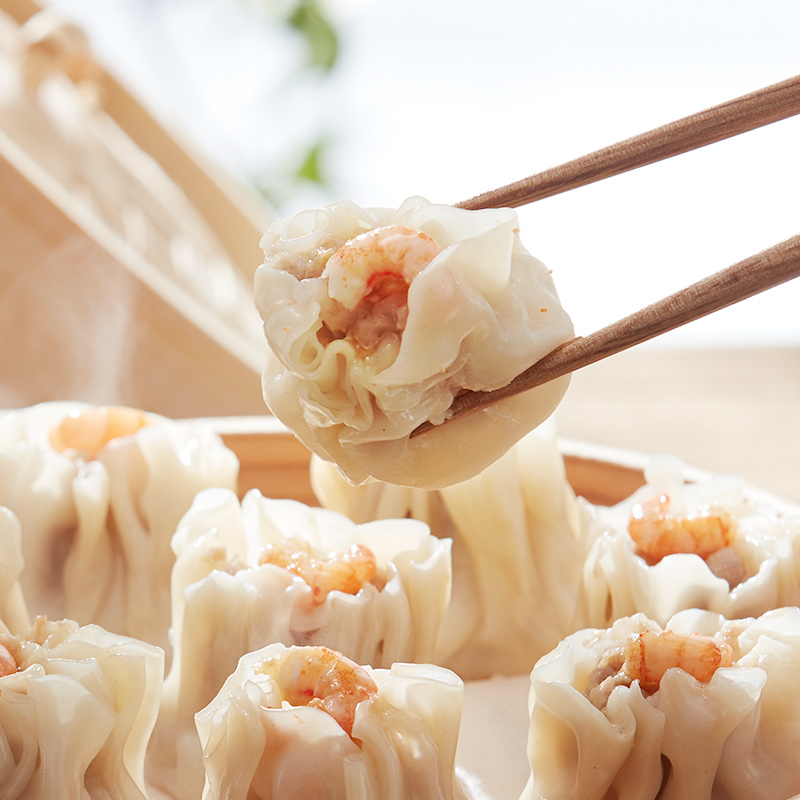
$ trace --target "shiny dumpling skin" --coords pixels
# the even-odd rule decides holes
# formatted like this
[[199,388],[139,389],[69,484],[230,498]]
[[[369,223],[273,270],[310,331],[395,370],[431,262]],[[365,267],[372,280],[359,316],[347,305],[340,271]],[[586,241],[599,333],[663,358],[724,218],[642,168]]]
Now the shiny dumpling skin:
[[[261,241],[266,257],[255,278],[255,298],[270,349],[262,378],[265,403],[313,452],[337,464],[352,481],[361,482],[370,476],[392,483],[435,489],[474,476],[550,415],[566,392],[566,377],[410,440],[409,435],[421,422],[443,422],[454,397],[463,390],[488,390],[499,388],[574,334],[571,322],[560,304],[549,270],[525,250],[519,239],[517,214],[509,209],[468,211],[412,198],[397,210],[365,209],[344,201],[276,223]],[[400,330],[385,334],[374,348],[359,347],[349,332],[327,335],[328,320],[341,309],[329,296],[329,278],[323,275],[330,257],[359,235],[388,226],[405,226],[435,240],[441,251],[408,283],[407,316]]]
[[[286,499],[266,498],[253,488],[240,501],[232,490],[210,488],[199,493],[178,527],[171,543],[177,559],[172,574],[172,638],[175,656],[165,682],[164,695],[148,769],[149,780],[171,796],[198,796],[203,778],[200,750],[192,716],[210,702],[244,654],[274,642],[290,645],[325,645],[360,663],[389,668],[395,661],[433,661],[437,637],[451,588],[450,541],[433,537],[424,523],[409,519],[381,520],[359,526],[340,514]],[[305,545],[317,557],[329,556],[332,561],[309,568],[308,579],[321,578],[328,590],[318,595],[304,577],[264,556],[271,549],[299,553]],[[374,569],[373,576],[361,575],[354,585],[345,585],[350,576],[344,554],[364,547]]]
[[174,558],[169,542],[177,524],[199,490],[212,486],[237,487],[239,459],[203,421],[174,421],[158,415],[139,413],[149,423],[129,434],[112,439],[92,454],[55,448],[50,437],[70,415],[93,419],[104,408],[85,403],[51,402],[0,413],[0,501],[19,518],[24,568],[19,579],[31,614],[44,614],[52,619],[69,618],[84,624],[95,623],[168,649],[167,630],[170,622],[169,579]]
[[[645,485],[613,507],[602,507],[580,500],[582,534],[589,548],[583,568],[582,595],[587,625],[597,627],[609,626],[614,619],[641,612],[663,625],[677,612],[692,607],[709,609],[730,619],[758,616],[775,607],[799,605],[800,593],[800,509],[774,506],[771,498],[759,496],[742,478],[730,475],[710,475],[689,481],[687,468],[677,457],[660,455],[651,458],[645,469]],[[670,547],[671,529],[696,524],[698,545],[713,548],[718,530],[726,530],[728,541],[710,556],[727,554],[727,565],[715,566],[711,557]],[[650,519],[645,553],[641,551],[628,530],[633,512],[660,497],[669,498],[666,519]],[[706,530],[703,519],[710,521]],[[657,561],[651,553],[661,556]]]
[[[531,674],[529,752],[532,776],[520,800],[556,800],[576,797],[598,800],[613,796],[623,800],[658,798],[662,800],[782,800],[800,793],[800,774],[796,754],[800,738],[800,695],[796,678],[800,647],[800,608],[791,607],[772,610],[756,618],[729,621],[714,612],[692,609],[679,612],[663,627],[641,614],[619,619],[608,629],[584,629],[565,638],[556,649],[538,661]],[[709,675],[697,676],[691,672],[709,663],[711,650],[701,658],[675,648],[673,666],[662,673],[659,684],[649,687],[638,677],[619,683],[607,676],[613,688],[601,689],[601,702],[588,690],[607,653],[647,632],[672,636],[707,637],[721,649],[728,648],[731,656]],[[643,676],[652,668],[651,656],[640,662]]]
[[24,637],[0,632],[0,643],[15,659],[18,671],[0,677],[0,789],[4,798],[26,800],[50,800],[55,797],[72,800],[147,800],[144,772],[145,753],[160,702],[165,657],[161,648],[108,632],[96,625],[80,626],[71,620],[49,621],[40,616]]
[[[435,665],[396,663],[389,670],[351,664],[360,674],[359,685],[372,682],[372,691],[352,709],[348,696],[355,693],[347,676],[336,664],[324,672],[337,674],[343,688],[343,700],[353,714],[351,736],[332,715],[319,707],[293,702],[295,691],[287,676],[314,673],[320,648],[287,648],[277,643],[244,656],[214,700],[194,718],[203,749],[206,777],[203,800],[274,800],[284,797],[324,797],[333,800],[466,800],[455,772],[455,758],[463,700],[463,682],[455,673]],[[272,666],[286,658],[308,658],[309,669],[283,669]],[[338,655],[330,650],[325,658],[336,659]],[[324,691],[314,693],[316,699],[328,694]]]

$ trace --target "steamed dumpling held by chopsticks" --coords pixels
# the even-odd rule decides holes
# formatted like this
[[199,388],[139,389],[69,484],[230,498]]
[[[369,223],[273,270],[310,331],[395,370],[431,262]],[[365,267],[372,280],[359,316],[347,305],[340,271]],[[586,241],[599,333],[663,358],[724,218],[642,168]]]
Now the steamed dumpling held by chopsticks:
[[574,334],[571,322],[560,304],[548,269],[526,251],[519,240],[517,214],[511,209],[464,210],[411,198],[398,209],[365,209],[345,200],[274,223],[262,240],[266,262],[256,271],[255,296],[270,350],[262,381],[266,405],[314,452],[337,465],[355,483],[371,476],[387,482],[431,489],[449,485],[476,475],[551,414],[566,390],[568,378],[560,379],[410,439],[410,435],[422,422],[443,423],[455,396],[463,390],[490,390],[501,387]]

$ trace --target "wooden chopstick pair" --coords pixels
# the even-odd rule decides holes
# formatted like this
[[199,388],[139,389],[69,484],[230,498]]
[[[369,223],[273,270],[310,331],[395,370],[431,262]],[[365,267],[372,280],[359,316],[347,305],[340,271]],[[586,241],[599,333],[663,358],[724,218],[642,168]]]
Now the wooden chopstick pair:
[[[800,275],[800,239],[798,235],[691,285],[586,337],[578,337],[561,345],[505,386],[493,391],[463,393],[454,400],[447,420],[452,420],[557,378],[771,288]],[[800,113],[800,75],[705,110],[458,204],[461,208],[474,209],[506,206],[517,207],[726,139]],[[435,427],[426,422],[411,434],[415,436]]]

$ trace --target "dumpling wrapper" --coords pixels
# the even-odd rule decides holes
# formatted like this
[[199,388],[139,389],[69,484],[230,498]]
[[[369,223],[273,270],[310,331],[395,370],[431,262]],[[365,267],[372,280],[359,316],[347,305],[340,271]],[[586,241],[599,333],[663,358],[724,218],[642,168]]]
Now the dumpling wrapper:
[[170,615],[169,580],[174,557],[169,543],[176,527],[197,492],[209,486],[237,487],[239,461],[210,428],[202,423],[172,421],[157,415],[146,415],[150,423],[131,434],[112,441],[91,459],[55,451],[49,440],[51,431],[71,412],[93,413],[97,407],[88,404],[52,402],[0,414],[0,503],[13,511],[21,523],[24,567],[20,580],[31,613],[76,620],[82,624],[96,623],[107,629],[166,647]]
[[[390,483],[433,489],[459,482],[479,473],[551,414],[567,390],[567,376],[411,439],[408,435],[424,422],[442,423],[455,396],[462,390],[491,390],[501,387],[573,335],[572,323],[560,304],[549,270],[525,250],[519,239],[517,214],[509,208],[468,211],[411,197],[398,209],[363,209],[345,200],[274,223],[261,241],[266,261],[255,274],[255,298],[270,349],[263,375],[263,396],[270,409],[312,451],[335,464],[357,484],[371,476]],[[403,226],[432,238],[442,250],[408,283],[407,316],[401,333],[383,335],[378,344],[364,350],[340,332],[330,339],[327,320],[340,309],[329,295],[329,277],[322,275],[332,254],[355,237],[384,226]]]
[[316,457],[311,462],[312,486],[321,504],[364,522],[373,519],[410,516],[426,522],[435,535],[453,539],[453,593],[441,630],[437,660],[468,680],[527,673],[536,660],[554,647],[567,634],[584,625],[579,605],[581,569],[585,546],[579,534],[575,494],[567,482],[563,457],[560,453],[554,427],[549,421],[524,437],[478,476],[435,492],[376,482],[353,486],[328,463]]
[[[407,519],[383,520],[359,526],[340,514],[293,501],[266,498],[253,489],[241,501],[228,489],[208,489],[199,493],[172,538],[176,559],[172,577],[172,638],[175,656],[165,684],[164,698],[154,739],[158,744],[147,768],[151,780],[173,794],[202,786],[201,752],[194,727],[194,714],[209,704],[244,654],[276,642],[286,645],[326,645],[356,661],[387,668],[396,661],[433,661],[438,631],[449,599],[451,582],[450,541],[437,539],[421,521]],[[353,544],[367,547],[375,557],[378,573],[356,594],[333,590],[320,602],[316,601],[311,586],[301,577],[276,564],[259,562],[268,546],[305,541],[313,551],[324,555],[345,553]]]
[[0,641],[16,659],[19,671],[0,678],[0,792],[9,800],[147,800],[144,772],[145,753],[158,709],[163,679],[164,655],[160,648],[108,632],[95,625],[80,627],[73,621],[49,622],[40,617],[25,637],[0,633]]
[[795,756],[800,742],[800,686],[796,678],[800,662],[800,608],[774,609],[755,619],[728,621],[712,612],[693,609],[677,613],[664,629],[679,634],[709,636],[732,647],[732,665],[718,667],[707,681],[701,681],[679,667],[667,669],[655,690],[644,688],[638,679],[612,686],[604,704],[593,703],[586,694],[592,677],[609,648],[621,647],[628,638],[644,631],[662,632],[662,627],[640,614],[619,619],[608,630],[588,629],[572,634],[535,666],[531,674],[529,756],[533,775],[521,800],[563,800],[580,797],[586,800],[658,798],[662,800],[708,800],[709,796],[732,800],[780,800],[800,793],[800,764]]
[[21,635],[27,632],[31,624],[31,619],[19,579],[24,569],[24,560],[22,554],[21,527],[17,518],[9,509],[0,506],[0,618],[11,633]]
[[[582,591],[587,626],[605,627],[618,618],[640,612],[663,625],[675,614],[684,609],[703,608],[719,613],[729,619],[757,616],[773,608],[800,603],[800,553],[792,545],[800,539],[800,509],[796,515],[787,514],[749,496],[746,485],[740,477],[716,475],[687,483],[684,464],[675,457],[660,456],[652,458],[645,471],[646,484],[625,500],[608,509],[581,501],[583,536],[591,545],[583,569]],[[695,553],[674,553],[651,565],[637,553],[635,544],[627,531],[632,507],[662,494],[670,498],[669,512],[677,517],[694,516],[704,512],[714,515],[726,514],[732,522],[731,547],[746,572],[746,579],[732,587],[726,579],[714,573],[706,561]]]
[[274,800],[284,797],[321,797],[337,800],[466,800],[455,774],[455,759],[464,689],[461,679],[451,671],[431,665],[399,663],[386,670],[363,667],[363,671],[376,685],[378,691],[356,705],[351,737],[335,718],[321,708],[290,703],[293,688],[271,670],[270,662],[289,652],[278,643],[245,656],[211,704],[196,715],[197,730],[202,741],[206,774],[204,800]]

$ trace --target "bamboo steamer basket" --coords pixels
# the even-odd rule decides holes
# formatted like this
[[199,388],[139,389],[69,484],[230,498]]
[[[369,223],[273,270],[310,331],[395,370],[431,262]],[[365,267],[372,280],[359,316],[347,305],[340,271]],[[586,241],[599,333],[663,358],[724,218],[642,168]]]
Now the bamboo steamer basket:
[[[92,98],[62,75],[53,75],[55,88],[93,137],[82,150],[70,149],[70,140],[40,127],[44,149],[25,135],[47,120],[36,94],[25,94],[17,59],[36,38],[27,38],[42,10],[33,0],[0,0],[0,38],[8,44],[6,69],[14,83],[6,98],[0,96],[0,233],[5,244],[0,260],[0,376],[0,407],[18,407],[67,398],[97,404],[130,404],[174,418],[205,416],[240,460],[240,494],[254,488],[266,495],[316,504],[309,477],[310,453],[284,426],[266,414],[259,387],[264,345],[250,297],[253,271],[262,258],[257,245],[272,216],[265,204],[207,164],[153,118],[118,81],[91,58],[84,66]],[[561,443],[567,478],[575,493],[598,505],[615,505],[643,485],[648,456],[564,439]],[[77,187],[67,179],[75,152],[94,159],[98,170],[113,168],[118,181],[106,195],[92,184]],[[503,718],[479,720],[486,740],[524,744],[524,719],[515,720],[516,730]],[[527,765],[515,750],[516,761],[486,767],[487,788],[508,776],[524,779]],[[200,294],[193,285],[204,278],[229,291]],[[478,739],[469,756],[497,757],[497,752]],[[198,251],[180,261],[174,251],[189,240]],[[173,197],[182,211],[162,218]],[[118,204],[124,210],[116,221],[109,214]],[[525,696],[527,676],[521,676],[518,687]]]
[[0,260],[0,407],[19,407],[57,398],[138,406],[174,417],[263,413],[259,382],[265,344],[252,299],[252,274],[262,259],[258,242],[273,216],[264,200],[216,170],[161,124],[92,55],[81,32],[30,0],[1,0],[0,5],[0,231],[4,244]]
[[[249,489],[258,489],[264,496],[293,499],[311,505],[319,505],[311,486],[309,466],[312,454],[277,418],[267,415],[237,417],[219,417],[205,420],[239,459],[239,494],[241,498]],[[654,454],[559,436],[558,443],[564,463],[566,479],[575,493],[595,505],[610,506],[622,502],[646,483],[644,472]],[[748,497],[783,514],[800,515],[800,505],[792,499],[747,483],[744,490]],[[712,471],[686,464],[683,470],[684,481],[692,482],[709,480],[713,475]]]
[[[518,796],[530,773],[526,752],[528,722],[527,699],[530,683],[526,673],[466,682],[456,761],[461,778],[471,787],[474,781],[481,789],[472,796],[495,800]],[[241,496],[255,488],[267,497],[294,499],[311,505],[318,505],[311,486],[309,468],[311,454],[277,419],[266,416],[218,418],[208,421],[240,461],[239,490]],[[645,483],[643,469],[649,459],[644,455],[574,441],[560,440],[567,478],[574,491],[596,504],[611,505],[627,497]]]
[[[228,447],[237,455],[240,463],[239,483],[241,495],[254,488],[266,496],[294,499],[310,505],[318,504],[311,488],[309,473],[311,453],[293,434],[274,417],[266,416],[220,417],[209,421]],[[626,498],[645,483],[643,471],[649,457],[638,453],[576,441],[562,439],[560,443],[567,479],[575,492],[595,504],[612,505]],[[689,470],[690,477],[700,476],[700,471]]]
[[[529,674],[524,673],[466,682],[461,726],[456,757],[457,768],[469,787],[478,786],[474,796],[494,800],[518,796],[530,774],[526,748],[528,730],[527,701],[530,685]],[[240,460],[240,495],[255,488],[267,496],[293,499],[313,505],[317,503],[311,487],[309,472],[310,452],[275,418],[263,417],[216,418],[210,422]],[[609,506],[623,501],[645,483],[644,471],[652,455],[568,439],[559,439],[559,448],[563,456],[567,480],[576,494],[597,505]],[[757,488],[746,486],[745,493],[753,501],[787,514],[797,515],[800,511],[795,504]],[[711,479],[711,473],[687,465],[682,473],[688,482]]]

